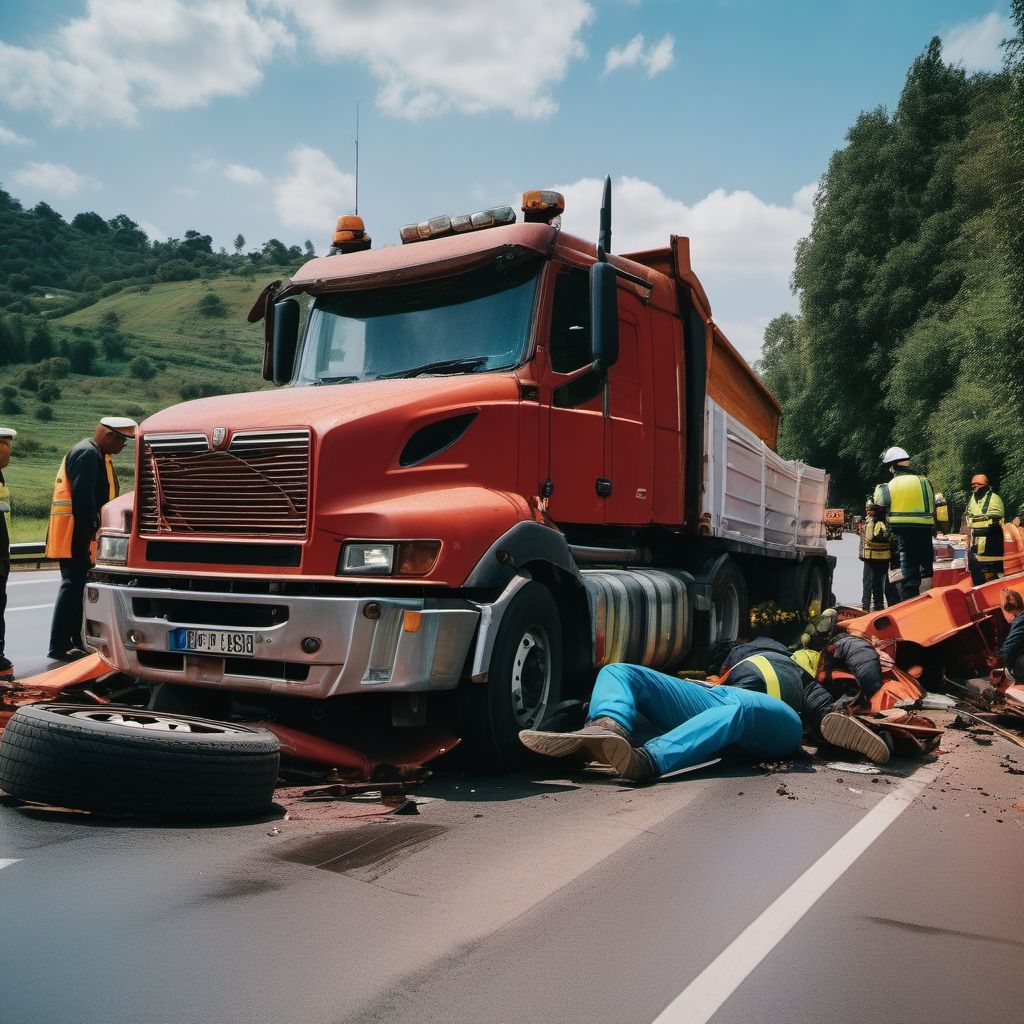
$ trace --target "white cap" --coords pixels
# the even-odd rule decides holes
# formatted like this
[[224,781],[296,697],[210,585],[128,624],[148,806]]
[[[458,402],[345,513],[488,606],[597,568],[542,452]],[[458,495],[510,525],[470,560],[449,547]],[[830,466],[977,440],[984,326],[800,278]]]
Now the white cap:
[[0,427],[0,440],[9,440],[17,436],[17,431],[12,428]]
[[138,425],[133,419],[125,417],[118,417],[112,416],[102,418],[99,424],[105,427],[128,438],[134,438]]
[[910,456],[902,447],[894,446],[886,450],[882,457],[882,461],[883,465],[887,465],[905,460],[910,461]]

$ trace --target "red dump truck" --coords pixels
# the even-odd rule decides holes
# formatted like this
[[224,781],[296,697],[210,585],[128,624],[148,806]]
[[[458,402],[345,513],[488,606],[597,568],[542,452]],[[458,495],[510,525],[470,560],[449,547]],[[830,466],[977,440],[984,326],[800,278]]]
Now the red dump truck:
[[344,218],[333,251],[265,290],[251,319],[266,317],[265,375],[279,390],[189,401],[153,415],[139,429],[136,491],[108,505],[86,602],[87,643],[113,667],[174,694],[181,709],[218,716],[325,719],[376,698],[395,725],[420,725],[437,709],[458,714],[458,733],[494,765],[516,760],[518,730],[538,724],[563,698],[586,695],[598,667],[626,660],[668,670],[696,664],[717,642],[745,631],[749,604],[772,599],[785,609],[813,610],[828,599],[832,572],[821,529],[828,482],[824,471],[782,459],[773,451],[781,408],[712,320],[710,303],[692,268],[688,239],[674,236],[663,249],[612,256],[608,186],[598,246],[560,231],[561,196],[544,191],[524,195],[524,223],[509,206],[403,227],[401,245],[373,249],[359,222]]

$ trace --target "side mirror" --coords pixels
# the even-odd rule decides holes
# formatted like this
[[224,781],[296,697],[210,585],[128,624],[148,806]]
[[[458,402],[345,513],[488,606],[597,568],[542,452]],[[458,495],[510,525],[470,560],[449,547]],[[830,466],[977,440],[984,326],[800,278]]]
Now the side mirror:
[[272,379],[277,386],[291,383],[297,346],[300,314],[300,304],[295,298],[288,298],[274,304],[272,323]]
[[617,362],[619,355],[619,326],[617,302],[617,274],[613,267],[605,262],[597,262],[590,267],[590,298],[592,329],[592,353],[596,371],[606,371]]

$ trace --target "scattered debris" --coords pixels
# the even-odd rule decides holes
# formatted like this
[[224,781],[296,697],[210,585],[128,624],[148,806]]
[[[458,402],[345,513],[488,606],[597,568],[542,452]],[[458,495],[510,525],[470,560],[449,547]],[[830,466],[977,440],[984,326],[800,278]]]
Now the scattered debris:
[[865,765],[852,763],[838,762],[831,762],[826,764],[827,768],[838,771],[844,771],[859,774],[881,774],[881,770],[871,765]]

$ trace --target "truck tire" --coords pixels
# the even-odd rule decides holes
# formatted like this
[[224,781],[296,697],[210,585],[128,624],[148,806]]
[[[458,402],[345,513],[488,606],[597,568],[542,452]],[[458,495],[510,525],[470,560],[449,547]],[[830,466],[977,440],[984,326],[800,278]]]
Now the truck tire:
[[100,813],[130,813],[153,818],[238,819],[265,813],[270,807],[278,773],[279,751],[278,739],[266,730],[230,723],[110,705],[37,704],[20,707],[0,738],[0,788],[18,799]]
[[802,562],[800,566],[800,580],[801,610],[808,619],[813,617],[826,607],[831,596],[828,575],[822,561],[816,558],[811,558]]
[[460,694],[461,735],[476,766],[493,771],[507,771],[527,762],[530,756],[518,739],[519,730],[536,727],[560,701],[562,657],[562,630],[557,606],[550,591],[540,583],[528,582],[515,596],[504,613],[492,652],[486,683],[464,682]]
[[746,582],[737,565],[731,560],[724,560],[711,581],[711,610],[696,615],[697,659],[699,665],[706,664],[715,648],[723,642],[736,640],[747,632],[749,617],[749,609]]

